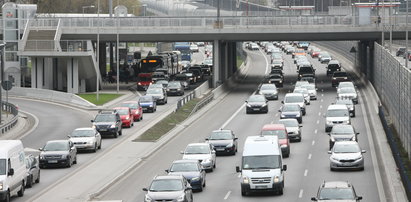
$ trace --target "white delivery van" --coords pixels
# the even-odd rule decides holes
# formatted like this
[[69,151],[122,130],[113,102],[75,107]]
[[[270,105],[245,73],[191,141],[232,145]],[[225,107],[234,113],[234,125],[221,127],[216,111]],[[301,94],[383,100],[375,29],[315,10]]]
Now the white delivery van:
[[241,173],[241,194],[244,196],[251,192],[273,192],[282,195],[284,186],[284,172],[287,168],[287,166],[282,164],[282,153],[279,145],[277,136],[248,136],[245,142],[243,152],[241,169],[238,165],[235,170]]
[[25,184],[25,180],[27,175],[27,170],[25,162],[25,155],[23,145],[20,140],[0,140],[0,202],[10,202],[10,197],[15,195],[22,196],[24,195]]

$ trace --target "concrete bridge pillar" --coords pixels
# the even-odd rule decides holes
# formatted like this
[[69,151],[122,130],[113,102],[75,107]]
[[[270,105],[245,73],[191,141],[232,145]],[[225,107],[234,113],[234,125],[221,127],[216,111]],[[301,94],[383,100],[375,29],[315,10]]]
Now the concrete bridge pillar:
[[226,70],[227,68],[227,78],[231,77],[233,74],[237,69],[237,61],[236,42],[229,42],[228,45],[227,49],[228,53],[228,64]]
[[53,58],[46,57],[43,61],[44,61],[43,64],[44,68],[43,69],[43,87],[41,88],[45,89],[49,89],[52,90],[53,88],[53,69],[54,71],[53,64]]
[[31,86],[33,88],[43,88],[44,76],[44,58],[40,57],[34,57],[32,58],[32,62],[31,79],[32,77]]
[[77,58],[71,58],[67,60],[67,92],[70,93],[75,93],[75,94],[79,93],[79,79],[78,68],[78,64],[79,62]]
[[229,78],[233,73],[236,69],[236,43],[234,42],[224,42],[219,40],[215,40],[214,42],[213,49],[214,47],[213,54],[213,77],[212,79],[213,83],[213,87],[215,87],[219,85]]
[[220,74],[221,76],[220,70],[222,65],[221,60],[221,51],[222,53],[221,46],[221,41],[217,40],[216,39],[213,43],[213,68],[212,85],[213,89],[221,84],[221,79]]

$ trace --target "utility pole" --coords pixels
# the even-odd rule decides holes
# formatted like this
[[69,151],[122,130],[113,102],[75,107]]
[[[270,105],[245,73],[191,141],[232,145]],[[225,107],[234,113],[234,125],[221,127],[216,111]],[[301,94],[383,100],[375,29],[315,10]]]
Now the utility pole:
[[408,6],[409,2],[408,4],[408,0],[404,1],[406,2],[406,27],[405,25],[406,31],[406,40],[405,38],[406,42],[405,53],[406,56],[405,61],[405,65],[407,69],[408,67],[409,54],[408,51],[408,10],[409,12]]
[[97,58],[96,56],[97,64],[97,71],[96,80],[97,78],[96,85],[96,99],[98,102],[99,98],[99,89],[100,71],[99,53],[100,43],[100,24],[99,18],[100,10],[100,0],[98,0],[97,11],[97,24],[98,22],[97,29],[97,46],[96,44],[97,52]]

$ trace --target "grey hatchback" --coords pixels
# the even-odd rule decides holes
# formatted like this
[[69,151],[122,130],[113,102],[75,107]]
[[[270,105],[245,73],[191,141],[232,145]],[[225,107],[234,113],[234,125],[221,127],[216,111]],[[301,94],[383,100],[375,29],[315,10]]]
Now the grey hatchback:
[[172,201],[191,202],[193,201],[193,197],[191,185],[189,183],[182,175],[169,175],[167,176],[157,176],[153,179],[149,188],[143,188],[143,191],[147,192],[144,199],[145,202],[166,201]]

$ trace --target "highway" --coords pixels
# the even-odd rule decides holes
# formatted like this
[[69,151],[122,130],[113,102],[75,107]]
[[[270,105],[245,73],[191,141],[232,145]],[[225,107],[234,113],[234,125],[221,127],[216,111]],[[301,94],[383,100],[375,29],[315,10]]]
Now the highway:
[[[19,106],[19,110],[32,114],[39,120],[37,127],[29,134],[21,138],[24,147],[36,149],[43,147],[48,140],[67,139],[69,134],[76,128],[83,127],[91,127],[91,121],[98,111],[89,111],[83,110],[66,105],[59,104],[43,101],[21,98],[9,98],[10,102]],[[86,165],[92,162],[100,156],[102,156],[114,146],[139,130],[146,124],[152,121],[171,108],[175,108],[177,102],[182,96],[168,96],[168,104],[164,105],[158,105],[156,113],[144,113],[144,119],[139,122],[134,122],[133,128],[123,128],[123,135],[118,138],[103,138],[102,149],[96,153],[86,152],[77,153],[78,163],[70,168],[62,168],[42,169],[40,183],[36,184],[30,189],[26,189],[24,197],[13,197],[12,202],[21,202],[34,199],[36,195],[42,192],[46,192],[50,188],[60,179],[64,177],[80,171]],[[200,64],[204,59],[204,51],[193,54],[193,61]],[[125,100],[138,100],[138,96],[145,93],[139,91],[135,97],[131,97]],[[192,86],[187,93],[194,89],[198,84]],[[118,106],[114,104],[112,107]]]
[[[329,168],[328,136],[324,131],[324,120],[323,116],[328,106],[335,100],[336,94],[335,88],[331,87],[330,79],[325,76],[325,64],[321,64],[316,60],[311,60],[316,69],[318,93],[318,99],[307,106],[307,115],[303,117],[302,142],[291,144],[291,155],[285,161],[289,168],[285,173],[285,187],[283,196],[267,194],[241,197],[239,173],[235,173],[235,166],[240,165],[242,149],[246,136],[257,135],[264,124],[275,123],[280,119],[278,111],[285,93],[292,91],[294,83],[297,77],[296,70],[290,55],[285,56],[285,65],[284,70],[286,78],[284,88],[280,90],[280,97],[278,101],[269,101],[269,114],[245,114],[244,102],[256,89],[259,82],[269,67],[267,56],[261,50],[249,52],[248,70],[245,74],[245,80],[228,94],[225,98],[206,112],[197,120],[189,126],[167,144],[148,158],[137,168],[96,198],[103,200],[143,201],[145,192],[140,189],[148,187],[152,178],[156,175],[165,174],[164,170],[168,168],[172,161],[182,157],[179,152],[184,149],[187,144],[195,142],[203,142],[212,130],[223,128],[233,130],[239,139],[239,148],[236,156],[217,156],[217,165],[215,171],[207,174],[206,181],[207,185],[203,192],[194,194],[194,200],[206,202],[213,201],[298,201],[309,201],[311,197],[315,195],[320,184],[325,180],[347,180],[353,183],[359,196],[363,196],[364,201],[381,201],[376,177],[381,177],[376,175],[378,165],[372,161],[370,150],[371,146],[369,140],[371,136],[364,107],[363,96],[359,95],[359,103],[356,107],[356,117],[352,119],[352,123],[359,134],[359,143],[362,149],[368,150],[365,156],[365,171],[353,171],[331,172]],[[358,87],[361,93],[361,86]]]

